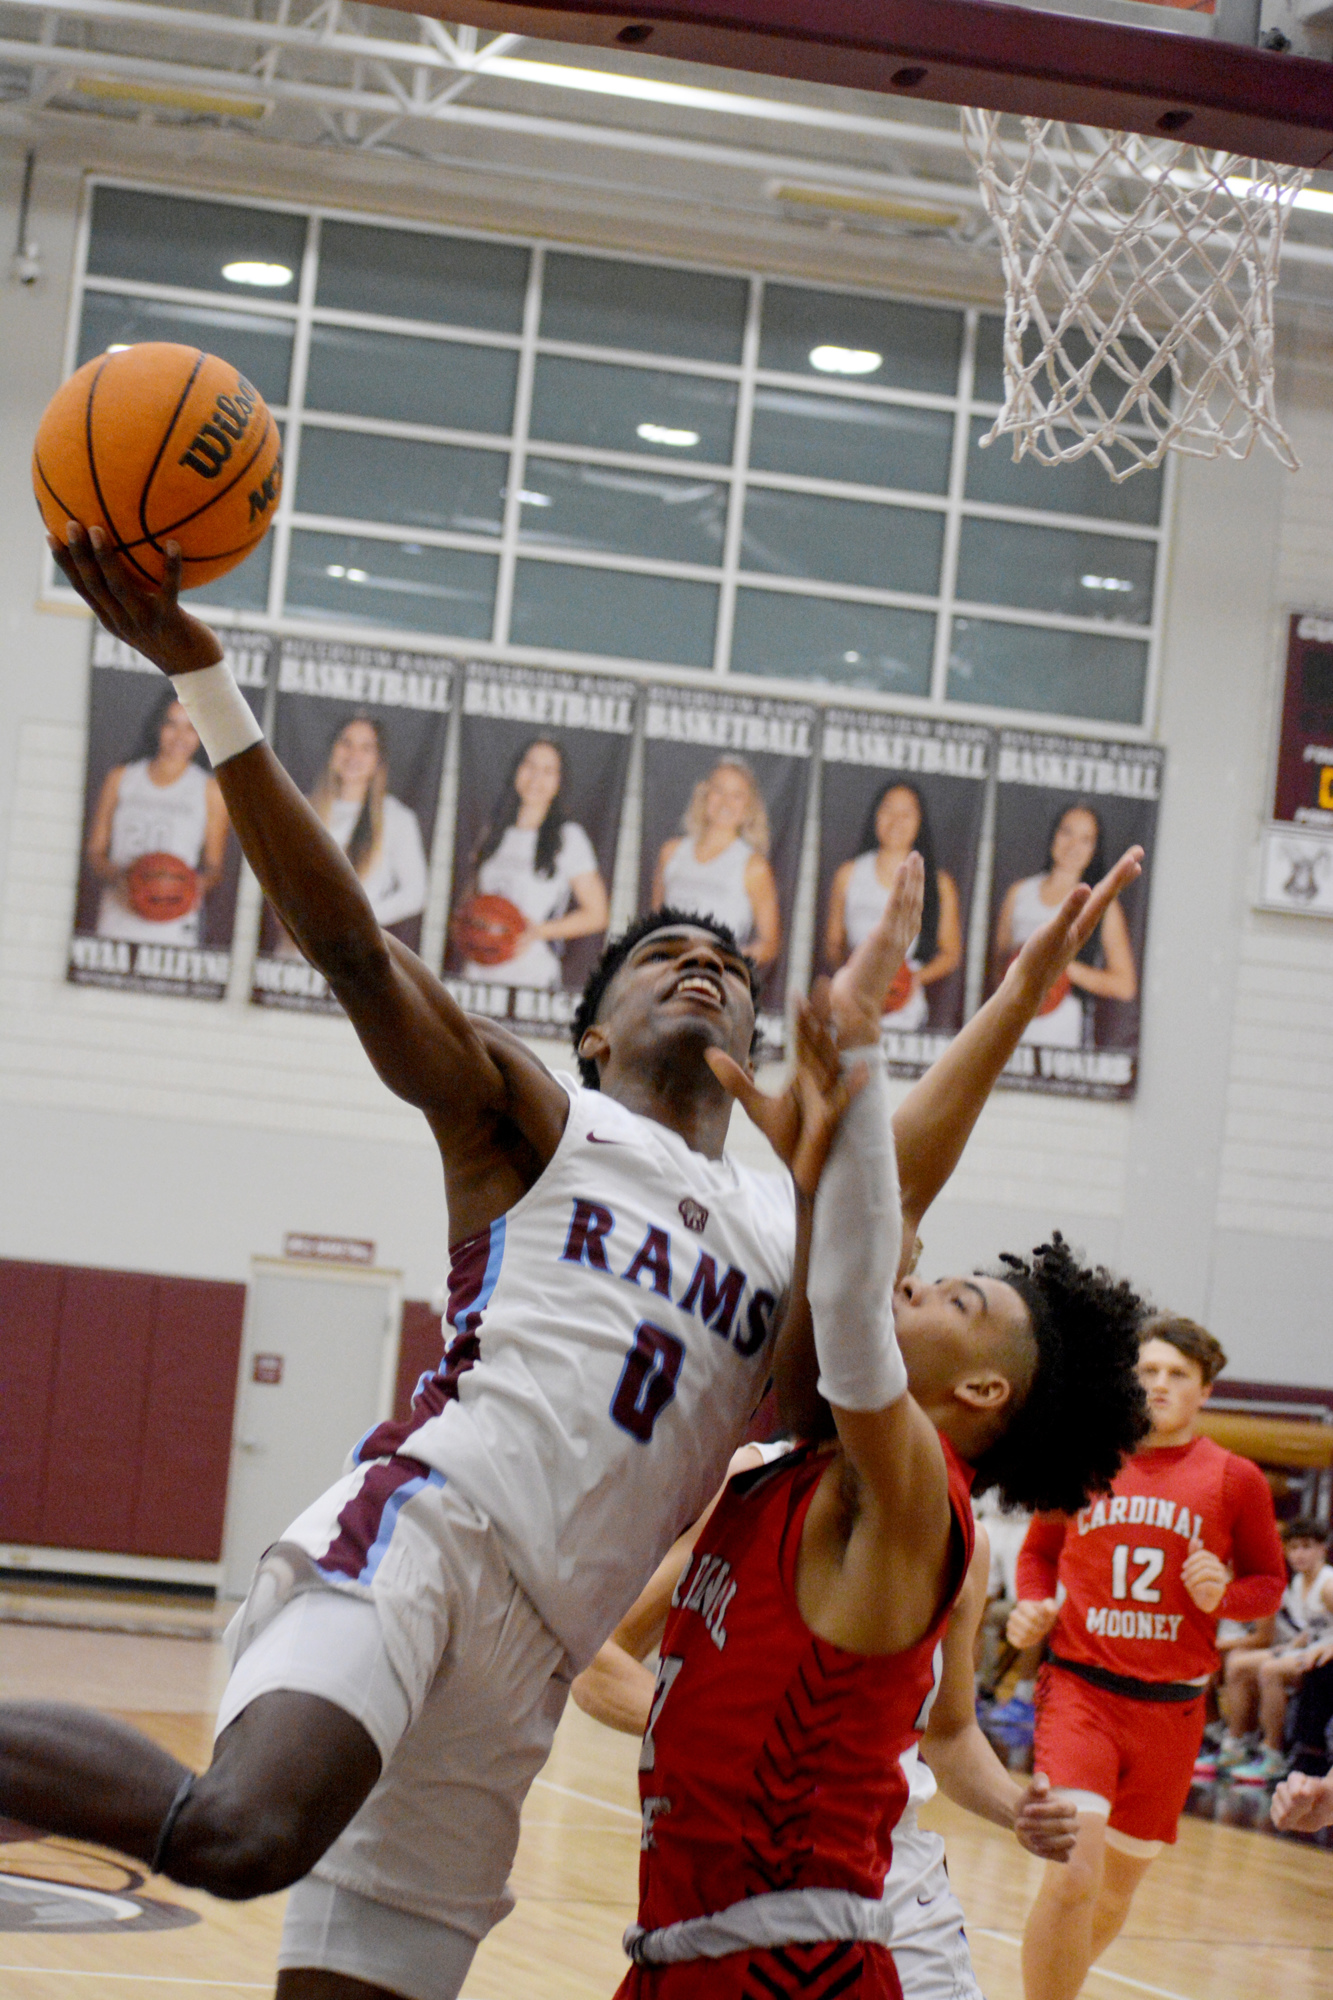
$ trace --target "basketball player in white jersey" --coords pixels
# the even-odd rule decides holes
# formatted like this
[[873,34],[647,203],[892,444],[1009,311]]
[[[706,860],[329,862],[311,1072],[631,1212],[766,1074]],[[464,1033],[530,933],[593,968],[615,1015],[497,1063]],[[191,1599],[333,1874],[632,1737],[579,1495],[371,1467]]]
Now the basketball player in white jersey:
[[[199,942],[200,903],[221,878],[228,834],[226,810],[218,783],[195,761],[200,741],[181,702],[168,696],[148,723],[146,753],[109,770],[102,786],[86,843],[85,860],[102,885],[94,934],[103,938],[193,946]],[[170,852],[198,873],[198,901],[186,915],[162,920],[141,916],[126,899],[125,878],[131,864],[146,854]]]
[[[905,2000],[983,2000],[971,1962],[961,1906],[949,1882],[942,1838],[919,1825],[918,1810],[940,1789],[962,1807],[1012,1831],[1023,1846],[1043,1860],[1066,1861],[1077,1837],[1077,1811],[1071,1803],[1051,1798],[1043,1776],[1023,1787],[1005,1769],[975,1721],[973,1651],[986,1601],[991,1556],[985,1530],[978,1525],[975,1552],[937,1659],[937,1679],[924,1738],[900,1759],[908,1785],[908,1802],[893,1830],[891,1863],[881,1900],[892,1915],[892,1951]],[[576,1704],[604,1725],[641,1737],[649,1722],[656,1682],[643,1660],[659,1644],[677,1585],[687,1565],[706,1515],[673,1545],[639,1599],[572,1688]],[[787,1444],[751,1445],[736,1452],[729,1471],[744,1472],[788,1450]]]
[[[226,668],[216,636],[177,605],[178,556],[160,593],[133,583],[100,534],[71,526],[60,567],[109,629],[169,673],[213,761],[232,821],[269,902],[340,1000],[383,1081],[426,1115],[443,1159],[452,1241],[450,1344],[440,1371],[420,1383],[409,1422],[378,1427],[355,1449],[347,1476],[297,1520],[263,1561],[233,1634],[234,1672],[223,1701],[213,1765],[198,1779],[139,1734],[84,1711],[16,1704],[0,1711],[0,1811],[40,1828],[108,1843],[182,1882],[240,1899],[300,1883],[289,1900],[278,1986],[284,2000],[454,2000],[480,1937],[505,1913],[521,1800],[546,1755],[571,1677],[591,1657],[683,1525],[703,1510],[769,1377],[779,1304],[792,1289],[797,1224],[789,1178],[749,1174],[723,1153],[731,1102],[703,1058],[714,1048],[746,1063],[755,1025],[752,970],[720,925],[642,918],[593,976],[578,1025],[583,1089],[556,1078],[504,1028],[466,1017],[426,966],[381,929],[349,861],[273,756]],[[915,926],[919,863],[840,987],[842,1001],[875,1019]]]

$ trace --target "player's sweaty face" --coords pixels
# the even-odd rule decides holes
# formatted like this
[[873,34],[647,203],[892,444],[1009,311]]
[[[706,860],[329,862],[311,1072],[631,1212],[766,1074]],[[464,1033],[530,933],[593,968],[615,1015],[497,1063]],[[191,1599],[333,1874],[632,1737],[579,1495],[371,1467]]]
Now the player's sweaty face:
[[909,1387],[919,1401],[933,1401],[966,1371],[983,1365],[1006,1372],[1005,1357],[1012,1351],[1015,1340],[1030,1328],[1027,1310],[1018,1293],[1004,1281],[986,1276],[952,1276],[929,1282],[913,1274],[900,1279],[894,1294],[894,1319],[899,1343],[907,1367]]
[[1151,1338],[1140,1347],[1137,1371],[1148,1401],[1150,1419],[1154,1432],[1169,1434],[1191,1425],[1208,1393],[1199,1364],[1165,1340]]
[[612,1006],[603,1014],[606,1025],[613,1028],[618,1040],[628,1034],[634,1041],[657,1041],[686,1023],[712,1026],[707,1040],[742,1062],[747,1061],[754,1028],[754,1013],[747,962],[738,954],[728,950],[709,932],[691,925],[656,930],[638,943],[617,976]]

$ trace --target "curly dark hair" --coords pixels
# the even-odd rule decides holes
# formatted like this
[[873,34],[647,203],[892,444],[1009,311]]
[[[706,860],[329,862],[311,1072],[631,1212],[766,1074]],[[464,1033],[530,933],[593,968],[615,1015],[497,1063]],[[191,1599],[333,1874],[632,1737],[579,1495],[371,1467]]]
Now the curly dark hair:
[[663,906],[635,918],[620,936],[607,944],[586,980],[570,1029],[582,1082],[587,1088],[600,1089],[600,1077],[596,1063],[577,1054],[583,1035],[596,1022],[605,992],[626,959],[644,937],[660,929],[681,926],[700,928],[710,932],[726,950],[742,958],[749,969],[751,998],[757,1004],[760,987],[758,970],[740,947],[732,929],[722,921],[671,906]]
[[999,1275],[1025,1303],[1039,1354],[1028,1396],[1005,1431],[975,1463],[975,1492],[997,1487],[1003,1503],[1035,1511],[1077,1512],[1095,1491],[1106,1491],[1123,1461],[1150,1429],[1144,1393],[1136,1372],[1145,1305],[1129,1284],[1099,1267],[1082,1266],[1057,1231],[1027,1259],[1004,1253]]

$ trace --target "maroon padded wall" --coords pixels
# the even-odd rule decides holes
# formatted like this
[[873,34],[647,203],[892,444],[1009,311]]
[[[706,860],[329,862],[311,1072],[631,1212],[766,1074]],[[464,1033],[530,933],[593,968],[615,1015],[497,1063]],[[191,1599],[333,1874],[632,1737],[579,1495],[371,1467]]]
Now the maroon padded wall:
[[0,1260],[0,1466],[0,1540],[50,1547],[214,1562],[220,1554],[245,1287],[236,1284]]

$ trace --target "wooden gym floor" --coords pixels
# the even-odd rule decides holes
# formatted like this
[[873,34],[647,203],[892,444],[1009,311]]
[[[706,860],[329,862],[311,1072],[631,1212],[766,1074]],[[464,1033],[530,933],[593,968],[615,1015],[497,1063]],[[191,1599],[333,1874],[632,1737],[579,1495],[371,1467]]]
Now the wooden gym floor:
[[[115,1859],[62,1842],[10,1843],[0,1846],[0,2000],[241,2000],[271,1992],[282,1899],[230,1906],[161,1882],[145,1885],[149,1909],[132,1900],[138,1881]],[[1088,1981],[1089,2000],[1255,2000],[1333,2000],[1333,1854],[1242,1830],[1185,1819],[1178,1847],[1156,1862],[1141,1891],[1127,1932]],[[618,1939],[633,1914],[637,1863],[636,1746],[569,1708],[551,1760],[529,1798],[515,1874],[517,1909],[481,1948],[466,1987],[467,2000],[608,2000],[626,1967]],[[184,1758],[204,1764],[224,1668],[217,1641],[0,1621],[0,1694],[9,1699],[61,1699],[93,1705],[131,1720]],[[1009,1837],[939,1800],[924,1816],[947,1837],[952,1877],[968,1916],[975,1965],[988,2000],[1021,2000],[1017,1939],[1040,1869]]]

